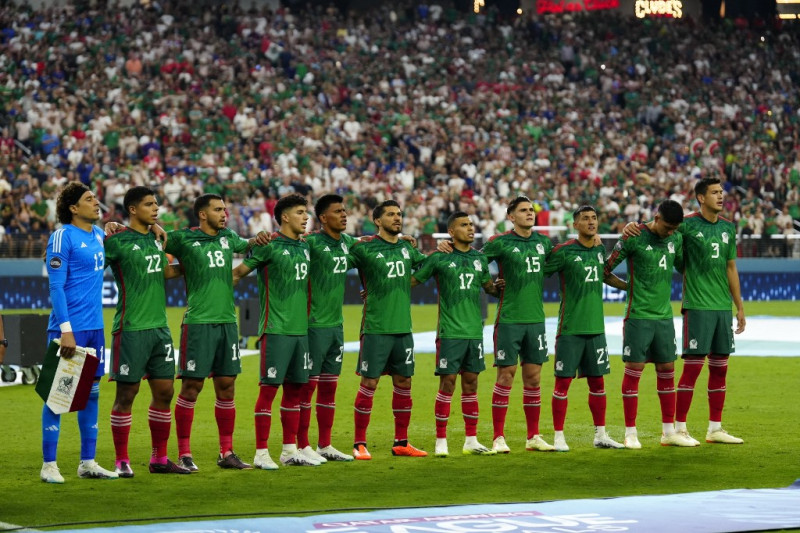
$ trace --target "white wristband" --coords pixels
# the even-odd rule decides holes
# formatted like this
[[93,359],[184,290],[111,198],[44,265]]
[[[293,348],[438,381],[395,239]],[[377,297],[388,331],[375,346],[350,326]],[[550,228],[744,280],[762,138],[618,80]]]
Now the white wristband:
[[61,333],[71,333],[72,331],[71,323],[68,321],[63,323],[58,327],[60,327]]

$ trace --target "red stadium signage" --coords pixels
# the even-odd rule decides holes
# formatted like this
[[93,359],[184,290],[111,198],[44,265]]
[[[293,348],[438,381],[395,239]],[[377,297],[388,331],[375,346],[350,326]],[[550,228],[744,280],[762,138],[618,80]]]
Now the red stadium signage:
[[615,9],[619,7],[619,0],[536,0],[536,8],[537,14],[560,13],[565,13],[602,10]]

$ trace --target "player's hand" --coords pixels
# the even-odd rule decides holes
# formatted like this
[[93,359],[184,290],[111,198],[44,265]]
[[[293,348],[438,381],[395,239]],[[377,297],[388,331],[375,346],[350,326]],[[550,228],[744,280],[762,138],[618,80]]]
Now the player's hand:
[[367,291],[364,289],[363,289],[359,292],[362,302],[365,302],[367,297]]
[[628,222],[623,229],[622,234],[629,237],[635,236],[639,236],[641,234],[641,230],[639,228],[637,223],[633,222]]
[[167,233],[162,227],[157,224],[153,224],[150,228],[150,230],[154,235],[158,241],[161,241],[162,247],[166,245],[168,237],[167,238]]
[[104,226],[104,232],[106,236],[109,236],[120,232],[125,229],[125,225],[113,221],[109,221]]
[[399,238],[408,242],[415,248],[417,247],[417,240],[412,236],[408,235],[404,235]]
[[603,246],[603,244],[602,240],[599,235],[600,234],[595,234],[594,238],[594,242],[593,245],[596,246]]
[[73,332],[62,333],[60,340],[60,355],[66,359],[69,359],[73,357],[76,351],[76,346],[77,346],[75,338]]
[[745,330],[746,324],[745,314],[743,308],[737,311],[736,317],[737,323],[737,328],[735,331],[736,334],[741,334]]
[[504,289],[505,285],[505,280],[502,278],[498,278],[493,282],[495,290],[498,294]]
[[437,251],[444,253],[452,253],[454,249],[452,241],[448,241],[444,240],[443,241],[439,241],[437,245]]
[[271,236],[268,232],[264,231],[259,231],[254,238],[254,245],[261,246],[269,244],[271,240]]

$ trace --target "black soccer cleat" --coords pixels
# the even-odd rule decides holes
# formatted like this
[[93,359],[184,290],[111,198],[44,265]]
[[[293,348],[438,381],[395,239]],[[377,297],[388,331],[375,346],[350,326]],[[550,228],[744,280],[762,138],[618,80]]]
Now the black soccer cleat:
[[157,463],[149,463],[149,469],[150,473],[157,474],[190,474],[193,472],[191,470],[183,466],[178,465],[169,460],[165,464]]
[[224,469],[237,469],[241,470],[252,469],[252,465],[244,462],[234,453],[232,452],[224,457],[221,455],[218,457],[217,464],[220,467]]

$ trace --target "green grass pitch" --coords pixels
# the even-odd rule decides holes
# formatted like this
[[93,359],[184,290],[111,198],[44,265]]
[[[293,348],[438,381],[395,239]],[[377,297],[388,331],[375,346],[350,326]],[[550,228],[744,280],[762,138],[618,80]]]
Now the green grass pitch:
[[[58,462],[67,482],[60,486],[39,482],[41,402],[31,386],[0,387],[0,419],[6,439],[0,459],[0,490],[4,496],[0,511],[0,522],[32,527],[83,522],[103,523],[228,515],[291,514],[349,509],[549,500],[787,486],[800,476],[796,456],[798,436],[794,402],[800,358],[734,357],[729,374],[725,426],[747,442],[740,446],[708,445],[687,449],[659,447],[660,419],[653,368],[648,366],[640,385],[639,434],[643,450],[596,450],[591,447],[592,426],[585,382],[576,379],[571,389],[566,435],[572,450],[567,454],[525,452],[525,430],[519,377],[511,394],[506,435],[513,452],[503,457],[470,457],[459,454],[464,435],[458,391],[454,399],[449,427],[450,458],[392,458],[390,452],[393,429],[390,382],[383,380],[378,390],[368,435],[373,461],[326,465],[316,468],[282,468],[277,471],[223,471],[216,467],[216,427],[213,415],[213,387],[208,383],[197,404],[193,435],[193,451],[201,472],[190,476],[156,476],[148,474],[149,434],[147,423],[148,390],[145,383],[134,406],[130,448],[135,477],[129,480],[101,481],[78,479],[75,473],[80,452],[76,415],[64,416]],[[433,375],[433,354],[419,354],[413,390],[414,408],[409,433],[412,443],[432,452],[434,439],[433,405],[438,381]],[[257,393],[258,357],[245,357],[237,388],[237,417],[234,447],[246,461],[252,459],[254,448],[253,409]],[[352,446],[352,405],[358,381],[354,373],[356,354],[347,354],[337,397],[338,405],[333,444],[346,451]],[[612,373],[607,379],[608,404],[607,425],[612,436],[621,440],[624,431],[620,386],[623,366],[619,357],[612,357]],[[112,467],[114,455],[108,419],[115,386],[104,381],[101,387],[99,463]],[[490,368],[481,378],[479,440],[486,444],[491,442],[490,399],[495,370]],[[690,431],[702,441],[707,419],[704,370],[689,419]],[[798,315],[797,302],[745,303],[749,315]],[[543,372],[542,431],[552,441],[549,395],[553,388],[552,367]],[[415,331],[435,328],[436,306],[413,307]],[[360,308],[346,307],[346,340],[356,340]],[[282,439],[276,399],[270,446],[276,460]],[[169,310],[173,335],[179,332],[180,310]],[[607,306],[607,316],[623,314],[621,304]],[[557,308],[549,304],[545,313],[554,317]],[[174,427],[169,454],[175,457]],[[312,441],[317,437],[312,419]]]

